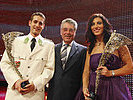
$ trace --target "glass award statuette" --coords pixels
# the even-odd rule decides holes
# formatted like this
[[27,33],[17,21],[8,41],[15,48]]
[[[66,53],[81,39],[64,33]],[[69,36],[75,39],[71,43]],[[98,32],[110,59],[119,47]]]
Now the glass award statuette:
[[[16,63],[13,56],[12,55],[11,51],[12,49],[12,44],[15,38],[19,36],[19,35],[23,35],[23,33],[19,32],[9,32],[5,34],[2,34],[2,38],[4,42],[6,50],[8,56],[10,61],[9,64],[13,66],[16,72],[20,78],[21,79],[23,79],[22,75],[17,68],[18,65]],[[25,88],[26,85],[29,84],[29,81],[25,81],[21,83],[21,87],[24,88]]]

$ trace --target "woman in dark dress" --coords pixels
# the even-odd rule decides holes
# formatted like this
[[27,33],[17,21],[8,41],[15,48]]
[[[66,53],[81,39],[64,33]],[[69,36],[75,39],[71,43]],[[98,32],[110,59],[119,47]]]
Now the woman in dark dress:
[[97,99],[95,100],[132,100],[131,94],[122,76],[132,74],[133,72],[133,64],[131,56],[129,50],[125,44],[125,46],[121,46],[118,50],[116,50],[112,53],[110,58],[107,63],[103,66],[98,67],[99,61],[102,54],[104,50],[104,48],[110,37],[111,36],[112,28],[110,24],[106,18],[101,14],[93,14],[90,18],[88,24],[88,26],[86,34],[86,38],[89,44],[90,44],[88,47],[88,52],[86,56],[86,60],[83,75],[83,93],[86,100],[92,100],[87,97],[90,96],[89,90],[90,91],[95,92],[95,88],[96,74],[97,70],[101,69],[99,85],[98,86],[97,95]]

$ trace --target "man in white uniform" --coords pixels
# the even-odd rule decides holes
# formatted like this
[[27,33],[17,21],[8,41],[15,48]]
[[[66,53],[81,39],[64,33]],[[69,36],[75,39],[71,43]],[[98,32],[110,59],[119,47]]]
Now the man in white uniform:
[[[52,78],[54,71],[55,62],[54,43],[50,40],[44,38],[40,35],[45,26],[45,17],[42,13],[38,12],[34,13],[33,13],[30,20],[29,19],[30,33],[27,35],[18,37],[13,41],[12,48],[12,54],[14,58],[16,63],[18,63],[18,66],[16,66],[22,75],[24,79],[21,79],[15,71],[13,66],[9,63],[10,61],[8,56],[6,50],[5,51],[2,58],[0,67],[6,80],[8,84],[8,86],[5,100],[44,100],[44,87],[48,81]],[[26,85],[25,88],[22,88],[21,85],[22,82],[26,81],[27,79],[29,82],[30,83]],[[32,44],[34,44],[34,48],[33,46]],[[34,43],[31,42],[34,41]]]

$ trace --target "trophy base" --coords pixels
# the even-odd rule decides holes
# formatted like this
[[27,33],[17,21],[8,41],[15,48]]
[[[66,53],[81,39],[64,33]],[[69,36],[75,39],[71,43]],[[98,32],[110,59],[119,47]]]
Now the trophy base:
[[93,100],[97,99],[96,98],[95,92],[94,94],[91,90],[89,93],[91,95],[87,97],[89,98],[87,99]]
[[24,89],[27,84],[30,84],[29,81],[25,81],[21,83],[21,87]]

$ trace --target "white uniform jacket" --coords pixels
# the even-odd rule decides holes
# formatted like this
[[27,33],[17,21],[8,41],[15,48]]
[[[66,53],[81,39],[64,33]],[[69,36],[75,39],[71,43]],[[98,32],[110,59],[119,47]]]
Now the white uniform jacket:
[[17,37],[13,42],[12,50],[12,54],[15,60],[15,62],[19,64],[18,66],[17,66],[24,79],[29,79],[30,82],[33,82],[36,88],[36,91],[29,93],[25,95],[21,95],[17,90],[13,89],[13,86],[16,81],[20,78],[15,71],[13,67],[9,63],[10,61],[7,55],[6,49],[5,51],[2,58],[0,67],[6,80],[8,84],[8,87],[6,95],[6,100],[44,100],[44,85],[52,78],[54,71],[55,62],[55,58],[54,43],[50,40],[43,38],[40,34],[37,38],[36,44],[35,47],[31,53],[31,51],[30,47],[31,43],[31,36],[29,33],[29,35]]

